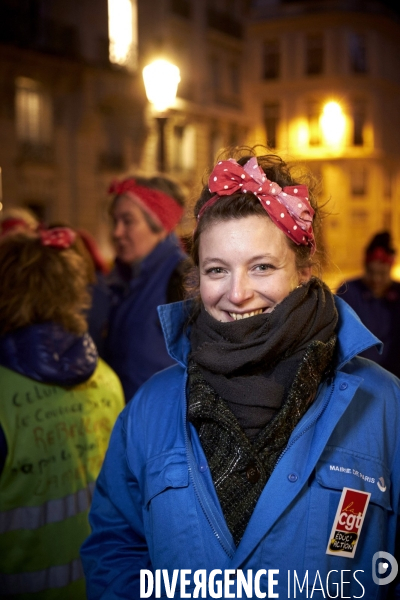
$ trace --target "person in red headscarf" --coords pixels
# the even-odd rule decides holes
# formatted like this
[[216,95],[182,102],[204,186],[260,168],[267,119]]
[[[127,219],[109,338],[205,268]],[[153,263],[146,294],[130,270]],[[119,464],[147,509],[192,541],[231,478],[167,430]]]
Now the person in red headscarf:
[[166,348],[157,311],[158,305],[181,300],[184,294],[183,281],[186,256],[181,243],[174,231],[184,213],[185,194],[182,186],[173,179],[165,175],[156,175],[151,177],[139,176],[126,178],[112,183],[109,189],[112,199],[110,210],[112,222],[112,236],[116,253],[114,267],[106,279],[110,304],[108,319],[103,328],[104,336],[103,342],[98,345],[100,354],[118,374],[123,385],[126,401],[130,400],[141,384],[156,372],[173,364]]
[[345,282],[337,289],[337,294],[345,300],[355,311],[361,320],[383,343],[383,349],[380,355],[376,348],[371,348],[362,353],[362,356],[373,360],[400,378],[400,283],[393,280],[391,274],[396,252],[393,246],[390,233],[386,231],[382,231],[373,236],[365,251],[363,276]]

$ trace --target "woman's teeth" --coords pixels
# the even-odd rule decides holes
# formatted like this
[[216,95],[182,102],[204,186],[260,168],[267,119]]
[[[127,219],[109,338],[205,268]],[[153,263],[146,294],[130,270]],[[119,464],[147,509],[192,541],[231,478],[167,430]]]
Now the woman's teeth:
[[262,313],[264,309],[258,309],[253,311],[245,313],[237,313],[229,312],[229,315],[235,320],[239,320],[257,315]]

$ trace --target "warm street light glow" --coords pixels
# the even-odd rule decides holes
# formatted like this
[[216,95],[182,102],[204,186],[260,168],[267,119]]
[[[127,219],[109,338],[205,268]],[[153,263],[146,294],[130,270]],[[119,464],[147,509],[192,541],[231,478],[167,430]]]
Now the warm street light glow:
[[134,46],[137,42],[134,38],[135,30],[136,13],[132,4],[132,0],[108,0],[108,11],[109,33],[110,46],[109,50],[110,54],[110,61],[115,64],[127,66],[129,63],[135,50]]
[[143,68],[143,75],[147,98],[157,111],[163,112],[174,104],[177,92],[177,88],[180,81],[180,72],[178,67],[163,59],[159,59]]
[[321,126],[325,140],[328,145],[336,145],[340,143],[343,137],[345,126],[345,119],[340,105],[334,101],[329,101],[324,107],[321,117]]

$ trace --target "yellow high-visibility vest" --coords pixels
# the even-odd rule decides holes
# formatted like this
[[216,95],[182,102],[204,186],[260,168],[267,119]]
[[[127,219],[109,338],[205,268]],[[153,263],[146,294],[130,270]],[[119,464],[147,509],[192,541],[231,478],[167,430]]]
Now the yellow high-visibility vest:
[[11,595],[23,600],[33,594],[41,600],[82,600],[86,598],[83,572],[79,554],[80,547],[90,532],[88,516],[94,484],[101,467],[115,420],[124,406],[124,397],[119,379],[107,364],[101,360],[90,379],[79,385],[68,388],[38,382],[0,366],[0,424],[4,432],[7,444],[7,457],[0,479],[0,595]]

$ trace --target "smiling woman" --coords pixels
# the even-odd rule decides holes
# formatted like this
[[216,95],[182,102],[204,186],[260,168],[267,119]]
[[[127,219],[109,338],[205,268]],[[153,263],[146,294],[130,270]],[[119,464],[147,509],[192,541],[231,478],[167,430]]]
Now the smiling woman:
[[264,313],[268,313],[292,291],[299,285],[309,280],[311,276],[311,268],[307,267],[297,270],[295,253],[288,245],[284,234],[270,220],[258,215],[252,215],[240,220],[236,219],[212,224],[202,235],[199,250],[200,294],[206,311],[217,320],[229,322]]
[[[318,268],[320,215],[312,178],[296,177],[294,168],[267,152],[261,156],[246,148],[216,163],[195,207],[196,225],[191,246],[192,265],[188,300],[158,308],[168,350],[178,364],[153,376],[135,395],[114,430],[105,464],[99,477],[91,517],[93,532],[82,548],[89,598],[140,596],[141,571],[154,579],[162,570],[164,583],[158,578],[155,597],[197,597],[200,570],[210,582],[217,571],[228,588],[220,597],[243,597],[232,592],[230,576],[240,572],[255,573],[259,589],[247,597],[269,596],[290,597],[291,570],[298,581],[327,581],[327,595],[337,597],[337,584],[329,575],[355,571],[341,582],[341,597],[360,597],[360,584],[369,600],[386,597],[371,570],[372,558],[380,551],[394,553],[400,492],[400,448],[397,440],[400,423],[400,381],[376,365],[357,356],[364,349],[380,343],[312,271]],[[179,572],[195,574],[192,583],[181,578],[172,595],[166,582]],[[357,508],[357,519],[343,519],[350,499]]]

